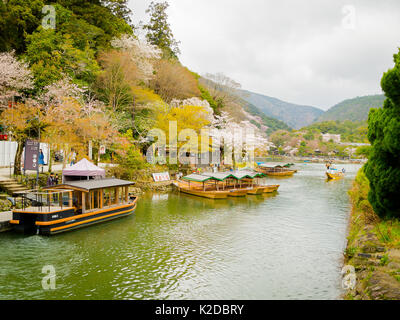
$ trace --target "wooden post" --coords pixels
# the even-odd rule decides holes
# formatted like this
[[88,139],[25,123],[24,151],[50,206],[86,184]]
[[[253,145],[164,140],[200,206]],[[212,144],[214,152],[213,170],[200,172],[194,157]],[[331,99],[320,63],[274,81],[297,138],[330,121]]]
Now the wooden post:
[[104,196],[104,190],[102,189],[100,189],[100,204],[99,208],[101,209],[103,208]]
[[69,207],[73,207],[73,193],[71,190],[69,193]]
[[62,193],[58,193],[59,206],[60,206],[62,210],[63,207],[63,194]]
[[116,204],[118,205],[120,201],[118,200],[120,200],[119,197],[119,187],[116,187],[115,190],[115,204]]
[[128,203],[129,201],[129,188],[127,185],[125,188],[125,202]]
[[86,196],[85,192],[82,192],[82,213],[85,213],[86,211]]

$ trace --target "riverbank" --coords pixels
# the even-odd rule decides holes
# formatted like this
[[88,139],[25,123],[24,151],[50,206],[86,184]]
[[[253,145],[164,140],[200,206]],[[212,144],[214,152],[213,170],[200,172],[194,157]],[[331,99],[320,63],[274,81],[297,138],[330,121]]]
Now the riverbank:
[[369,186],[368,181],[361,169],[357,176],[353,186],[349,193],[352,201],[352,212],[349,227],[349,232],[347,248],[345,254],[345,266],[354,266],[356,277],[356,284],[348,290],[344,297],[347,300],[400,300],[400,224],[398,220],[381,220],[374,212],[368,201]]

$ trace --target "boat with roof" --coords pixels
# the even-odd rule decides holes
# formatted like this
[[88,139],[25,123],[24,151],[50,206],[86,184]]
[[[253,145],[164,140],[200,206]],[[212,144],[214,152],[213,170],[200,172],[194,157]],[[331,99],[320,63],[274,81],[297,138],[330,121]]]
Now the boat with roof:
[[51,235],[76,229],[107,221],[132,215],[136,209],[138,198],[129,194],[129,187],[135,183],[113,178],[105,179],[105,171],[93,165],[89,165],[84,161],[63,172],[63,184],[54,186],[49,186],[41,190],[31,190],[18,193],[17,197],[21,199],[22,208],[13,211],[13,218],[10,222],[16,231],[32,234]]
[[263,164],[259,164],[256,170],[258,172],[260,172],[268,176],[281,177],[288,177],[292,176],[296,173],[298,172],[298,171],[294,169],[289,169],[294,165],[292,164],[283,165],[267,164],[261,163]]
[[244,197],[247,195],[260,195],[264,193],[272,193],[278,191],[279,185],[261,185],[259,179],[265,177],[265,175],[261,173],[252,171],[236,171],[234,172],[224,172],[212,173],[192,174],[187,176],[178,181],[174,182],[179,191],[184,193],[211,199],[225,199],[229,197]]

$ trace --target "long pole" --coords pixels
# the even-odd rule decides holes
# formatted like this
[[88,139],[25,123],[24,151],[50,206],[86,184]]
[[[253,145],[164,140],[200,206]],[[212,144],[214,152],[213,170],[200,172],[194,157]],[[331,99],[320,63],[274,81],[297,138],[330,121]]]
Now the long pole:
[[[38,155],[37,159],[39,160],[40,155],[40,144],[41,136],[40,119],[40,115],[38,112],[38,125],[39,129],[38,138]],[[36,184],[36,188],[40,187],[39,186],[39,161],[38,162],[37,169]]]

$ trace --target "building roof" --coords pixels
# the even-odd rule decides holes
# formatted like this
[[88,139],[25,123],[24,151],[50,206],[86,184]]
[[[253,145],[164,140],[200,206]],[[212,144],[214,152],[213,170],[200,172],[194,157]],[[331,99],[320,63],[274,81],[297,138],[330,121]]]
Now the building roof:
[[105,178],[105,174],[106,174],[105,170],[95,165],[86,159],[85,158],[80,161],[74,165],[68,168],[63,170],[63,176],[80,176],[84,177],[99,176]]
[[134,185],[134,182],[126,181],[118,179],[113,178],[109,179],[90,180],[80,181],[76,181],[66,182],[65,184],[54,186],[48,187],[55,190],[55,188],[60,189],[66,188],[68,189],[72,188],[73,189],[77,189],[86,192],[93,190],[108,188],[117,187],[129,186]]

